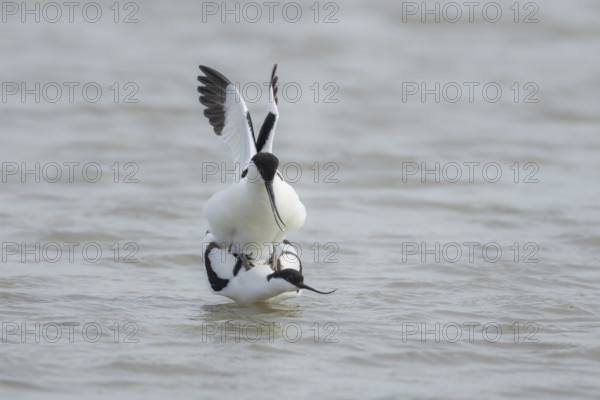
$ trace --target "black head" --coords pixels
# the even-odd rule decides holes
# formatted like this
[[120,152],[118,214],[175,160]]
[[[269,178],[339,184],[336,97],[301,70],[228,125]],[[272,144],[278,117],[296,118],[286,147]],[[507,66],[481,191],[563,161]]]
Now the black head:
[[291,268],[287,268],[275,272],[269,275],[267,278],[269,280],[273,278],[280,278],[285,280],[295,286],[299,288],[299,285],[303,285],[304,279],[302,274],[297,270]]
[[291,268],[287,268],[273,273],[267,276],[267,280],[269,281],[273,278],[279,278],[284,280],[295,286],[299,289],[305,289],[321,294],[330,294],[336,291],[324,292],[319,291],[309,286],[304,284],[304,280],[303,276],[300,272],[296,270]]
[[[255,165],[261,177],[265,184],[273,215],[277,225],[282,232],[284,232],[286,226],[279,213],[277,208],[274,190],[273,188],[274,178],[276,174],[279,163],[277,157],[270,153],[261,153],[256,154],[252,159],[253,164]],[[247,172],[247,170],[242,175],[243,178]]]
[[266,182],[272,182],[276,174],[279,164],[279,160],[273,154],[269,153],[261,153],[257,153],[252,159],[252,160],[256,166],[262,178]]

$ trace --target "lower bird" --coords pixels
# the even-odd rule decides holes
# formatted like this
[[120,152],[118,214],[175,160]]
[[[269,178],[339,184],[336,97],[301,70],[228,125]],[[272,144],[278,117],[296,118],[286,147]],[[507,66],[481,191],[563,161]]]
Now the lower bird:
[[278,301],[288,297],[298,295],[303,288],[321,294],[330,294],[336,291],[321,292],[305,284],[302,272],[302,264],[294,247],[286,241],[276,247],[269,262],[258,263],[251,265],[243,258],[220,247],[212,233],[208,232],[203,240],[204,260],[209,283],[213,293],[227,297],[239,303],[253,303],[267,301]]

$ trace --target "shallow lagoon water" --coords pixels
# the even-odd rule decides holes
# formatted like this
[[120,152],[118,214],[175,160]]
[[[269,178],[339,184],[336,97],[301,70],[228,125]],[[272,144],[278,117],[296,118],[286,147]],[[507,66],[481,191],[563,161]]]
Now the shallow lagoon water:
[[[20,21],[18,13],[0,24],[1,74],[3,83],[0,208],[3,247],[0,282],[2,332],[0,378],[3,398],[157,398],[278,397],[303,398],[325,394],[335,398],[463,398],[467,397],[594,398],[598,391],[599,244],[598,73],[599,6],[594,1],[539,2],[536,23],[513,22],[512,2],[499,1],[504,17],[496,24],[481,18],[422,23],[419,14],[407,16],[399,2],[343,2],[332,8],[321,2],[317,24],[310,3],[300,2],[305,18],[294,24],[278,16],[253,23],[241,16],[240,22],[207,13],[202,4],[185,0],[172,5],[151,0],[131,9],[120,3],[119,23],[115,23],[112,2],[99,2],[104,17],[96,24],[74,15],[74,22]],[[305,226],[290,238],[301,246],[307,283],[323,289],[339,288],[332,296],[308,293],[282,304],[242,306],[208,293],[199,245],[206,229],[202,206],[212,193],[225,187],[232,177],[207,174],[207,167],[229,159],[229,149],[214,136],[196,100],[197,64],[214,66],[243,88],[257,125],[266,113],[266,91],[261,91],[275,61],[287,95],[281,100],[276,150],[283,163],[298,163],[302,174],[294,184],[309,212]],[[40,83],[40,96],[6,93],[24,81],[29,89]],[[96,84],[103,90],[98,102],[91,102]],[[68,97],[68,82],[76,82],[72,103]],[[54,103],[54,84],[58,84],[64,92]],[[532,11],[522,4],[519,22]],[[121,23],[133,11],[137,23]],[[421,86],[434,92],[408,94]],[[496,103],[493,90],[499,87],[503,95]],[[62,178],[52,182],[57,163]],[[339,21],[324,24],[326,15]],[[453,104],[458,88],[463,96]]]

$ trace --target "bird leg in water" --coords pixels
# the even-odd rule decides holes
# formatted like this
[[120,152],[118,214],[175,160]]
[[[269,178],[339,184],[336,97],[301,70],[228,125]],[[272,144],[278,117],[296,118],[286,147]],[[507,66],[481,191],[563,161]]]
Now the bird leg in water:
[[238,257],[242,262],[242,264],[245,270],[248,271],[254,266],[252,263],[250,263],[247,257],[244,253],[240,253]]
[[271,268],[273,271],[277,271],[277,259],[275,250],[274,248],[271,256],[271,260],[270,265],[271,263]]

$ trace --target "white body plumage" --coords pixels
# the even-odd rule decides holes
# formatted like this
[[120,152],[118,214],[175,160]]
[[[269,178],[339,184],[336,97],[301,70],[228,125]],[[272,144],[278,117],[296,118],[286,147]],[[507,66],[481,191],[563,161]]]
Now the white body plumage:
[[[266,260],[270,258],[273,245],[281,242],[287,234],[300,228],[304,223],[306,216],[306,211],[294,189],[277,174],[273,181],[273,192],[278,212],[285,226],[285,231],[281,230],[273,216],[269,198],[263,181],[259,178],[249,180],[242,178],[240,182],[232,184],[229,188],[213,195],[204,206],[204,213],[209,223],[210,231],[221,246],[227,246],[233,251],[238,253],[243,252],[252,260]],[[256,169],[252,162],[248,170]],[[257,176],[250,172],[247,176]]]
[[208,280],[212,291],[238,302],[247,303],[278,299],[289,294],[295,295],[303,289],[325,294],[304,284],[301,262],[293,246],[284,240],[285,236],[303,225],[306,217],[306,210],[295,191],[283,178],[278,170],[279,160],[272,153],[275,129],[278,118],[276,64],[271,75],[269,98],[269,112],[262,125],[258,137],[255,136],[251,117],[245,103],[234,85],[220,73],[208,67],[199,66],[203,74],[197,78],[201,83],[197,90],[201,93],[200,101],[206,108],[204,112],[215,132],[230,148],[239,173],[235,182],[227,189],[214,194],[204,206],[204,212],[209,224],[209,231],[203,241],[203,253]]
[[[291,244],[286,243],[276,247],[277,256],[275,266],[270,263],[262,262],[253,265],[250,269],[246,269],[239,258],[217,245],[211,232],[207,234],[203,240],[204,258],[210,288],[212,292],[229,298],[239,303],[252,303],[266,301],[276,301],[299,295],[301,289],[294,284],[278,276],[284,270],[296,270],[296,275],[301,276],[302,266],[295,249]],[[290,271],[284,271],[284,273],[295,275]]]

